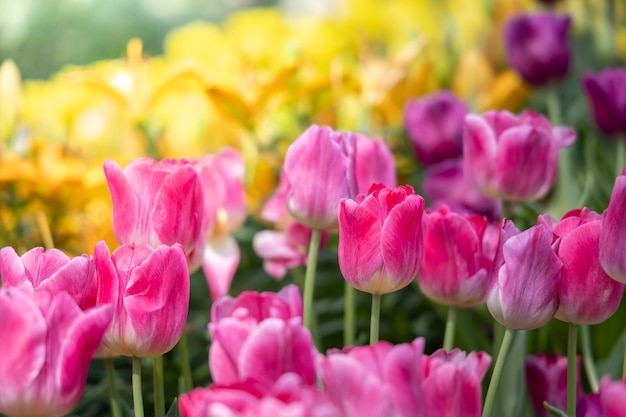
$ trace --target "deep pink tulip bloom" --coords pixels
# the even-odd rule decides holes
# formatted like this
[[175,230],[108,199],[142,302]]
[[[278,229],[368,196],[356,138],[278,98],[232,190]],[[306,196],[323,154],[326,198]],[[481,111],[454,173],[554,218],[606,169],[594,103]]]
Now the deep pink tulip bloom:
[[429,206],[434,208],[446,205],[450,210],[458,213],[477,214],[483,215],[492,220],[500,220],[502,204],[501,200],[486,197],[473,186],[463,174],[463,159],[449,159],[440,163],[430,166],[424,172],[422,187],[425,199],[429,202]]
[[421,290],[429,299],[448,306],[469,307],[481,304],[485,301],[489,282],[489,271],[495,255],[497,243],[490,241],[499,238],[498,234],[487,232],[489,227],[497,229],[497,223],[490,224],[485,217],[477,215],[463,215],[451,212],[445,205],[438,210],[427,211],[423,219],[424,235],[424,252],[419,272],[418,283]]
[[286,153],[282,175],[287,184],[286,205],[288,211],[297,221],[309,227],[322,230],[337,229],[337,207],[341,199],[355,197],[358,192],[355,167],[356,163],[356,138],[354,134],[335,132],[331,128],[312,125],[298,138],[290,145]]
[[407,185],[389,189],[379,184],[374,184],[367,196],[359,195],[356,201],[347,199],[341,201],[338,212],[339,222],[339,237],[338,258],[340,269],[345,279],[357,289],[374,294],[382,294],[398,290],[406,286],[416,277],[421,261],[423,248],[422,221],[424,202],[422,197],[415,194],[413,188]]
[[448,91],[442,91],[416,99],[408,101],[404,109],[404,125],[417,159],[421,163],[428,166],[452,158],[457,158],[461,156],[463,151],[462,135],[464,118],[469,110],[466,104]]
[[488,293],[487,304],[489,311],[498,322],[510,329],[528,330],[544,326],[554,315],[558,308],[558,295],[563,264],[556,253],[559,241],[553,242],[555,236],[547,226],[539,224],[520,232],[510,220],[505,220],[502,225],[499,245],[490,274],[491,287]]
[[356,140],[356,151],[355,172],[357,184],[357,190],[358,194],[367,194],[372,184],[379,183],[391,188],[395,187],[397,184],[395,160],[389,148],[383,140],[377,139],[371,139],[362,134],[355,134]]
[[526,109],[518,117],[507,111],[489,111],[481,115],[471,114],[465,117],[464,144],[464,172],[469,181],[486,196],[511,201],[535,201],[545,196],[551,189],[556,179],[559,151],[575,142],[576,135],[573,129],[565,127],[552,127],[544,116]]
[[591,111],[595,122],[600,131],[610,137],[615,137],[621,135],[626,135],[626,70],[623,68],[608,68],[596,74],[588,73],[583,77],[583,86],[586,93]]
[[564,215],[558,223],[547,215],[540,216],[539,221],[551,227],[554,234],[561,238],[557,253],[563,264],[561,283],[559,290],[559,296],[560,304],[555,317],[563,321],[575,324],[598,324],[609,318],[617,309],[621,301],[625,285],[610,278],[601,267],[599,259],[599,245],[602,226],[602,217],[598,214],[585,208],[572,210]]
[[604,417],[624,417],[626,408],[626,380],[615,381],[611,381],[609,377],[605,377],[601,380],[600,389],[600,400],[605,413]]
[[84,390],[89,364],[96,349],[99,345],[113,314],[111,306],[101,306],[83,312],[66,292],[60,291],[53,293],[46,290],[38,290],[31,294],[4,285],[0,290],[0,338],[3,342],[0,346],[0,412],[8,417],[55,417],[67,415],[78,402]]
[[430,355],[422,357],[422,364],[423,378],[421,382],[421,386],[424,410],[430,415],[445,417],[480,417],[482,413],[482,381],[491,363],[491,357],[483,352],[472,352],[468,354],[457,349],[447,352],[442,348]]
[[112,304],[114,308],[113,320],[103,339],[104,346],[111,351],[121,355],[143,358],[161,355],[172,349],[182,334],[187,319],[190,287],[188,268],[183,248],[179,243],[172,246],[163,245],[153,248],[146,244],[138,245],[130,244],[122,245],[111,254],[103,240],[96,244],[94,251],[97,283],[96,305]]
[[539,14],[522,14],[514,16],[506,22],[503,30],[506,53],[510,66],[517,70],[524,80],[534,86],[540,87],[561,79],[567,75],[570,65],[570,54],[568,42],[568,36],[571,20],[570,16],[560,16],[550,13],[541,13]]
[[208,225],[204,218],[205,208],[205,200],[202,181],[194,168],[188,161],[168,159],[157,161],[144,157],[135,160],[122,170],[115,161],[107,160],[104,164],[104,171],[108,183],[113,205],[113,227],[116,238],[121,245],[129,243],[146,244],[155,247],[162,244],[169,245],[180,243],[184,248],[189,261],[190,270],[194,271],[200,266]]
[[0,277],[2,285],[6,285],[16,287],[31,294],[36,289],[45,289],[52,292],[65,291],[82,307],[95,272],[95,265],[92,258],[86,255],[71,258],[62,252],[56,249],[45,250],[39,247],[27,251],[20,258],[12,247],[5,247],[0,250]]
[[600,262],[605,272],[614,279],[622,283],[626,283],[626,241],[626,218],[624,214],[626,211],[626,166],[621,175],[616,178],[610,201],[607,210],[605,211],[600,238],[600,246],[599,251]]

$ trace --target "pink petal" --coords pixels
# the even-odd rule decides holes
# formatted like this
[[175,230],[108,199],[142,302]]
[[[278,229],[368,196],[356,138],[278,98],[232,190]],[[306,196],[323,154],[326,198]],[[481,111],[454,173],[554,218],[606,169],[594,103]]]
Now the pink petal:
[[137,196],[133,187],[128,180],[124,172],[115,161],[107,160],[104,164],[104,170],[112,200],[113,210],[113,226],[115,235],[120,244],[128,243],[132,241],[135,235],[138,220],[139,204]]
[[[12,247],[8,246],[0,249],[0,276],[2,284],[18,288],[21,290],[29,293],[33,291],[36,284],[29,279],[29,275],[26,270],[22,259],[20,258]],[[43,251],[43,248],[36,249],[32,249],[32,251],[39,250]]]
[[211,330],[212,340],[209,352],[209,366],[213,380],[217,384],[230,384],[240,380],[240,364],[239,364],[242,347],[248,338],[251,332],[254,328],[254,324],[248,322],[244,322],[233,318],[223,318],[217,325],[213,325]]
[[626,256],[624,256],[624,247],[626,240],[626,218],[623,213],[626,213],[626,176],[623,174],[616,178],[614,187],[608,207],[604,214],[604,218],[600,238],[600,262],[606,273],[614,279],[622,283],[626,283]]
[[239,245],[233,237],[229,235],[208,240],[204,248],[202,266],[211,294],[212,299],[215,300],[228,293],[232,281],[239,265],[240,257],[240,252]]
[[463,140],[463,167],[464,173],[469,182],[475,186],[485,194],[493,193],[493,181],[495,166],[496,152],[496,135],[485,119],[477,115],[470,114],[465,117]]

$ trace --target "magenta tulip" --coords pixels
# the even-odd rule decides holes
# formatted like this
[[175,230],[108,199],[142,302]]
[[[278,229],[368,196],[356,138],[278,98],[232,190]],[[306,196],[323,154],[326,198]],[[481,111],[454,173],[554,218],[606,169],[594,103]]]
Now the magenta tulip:
[[389,148],[383,140],[377,139],[371,139],[362,134],[355,134],[356,140],[356,151],[355,172],[357,184],[357,190],[358,194],[366,194],[373,183],[380,183],[391,188],[396,186],[397,182],[396,175],[396,167],[394,158]]
[[621,135],[626,135],[626,70],[623,68],[608,68],[596,74],[588,73],[583,77],[583,84],[594,120],[598,128],[606,135],[610,137],[615,137]]
[[171,245],[178,243],[183,245],[192,271],[200,266],[208,225],[204,217],[205,201],[202,181],[194,168],[188,161],[168,159],[158,161],[148,158],[139,158],[122,170],[116,162],[107,160],[104,165],[104,170],[109,187],[113,206],[113,229],[119,243],[149,244],[152,248],[162,244]]
[[412,145],[415,154],[419,162],[425,165],[431,165],[452,158],[461,157],[463,150],[462,136],[464,116],[469,112],[467,105],[448,91],[442,91],[416,99],[408,101],[405,106],[404,113],[404,125]]
[[85,387],[89,364],[96,349],[99,345],[113,314],[111,306],[101,306],[83,312],[69,295],[62,291],[54,293],[44,290],[38,290],[31,294],[4,285],[0,290],[0,338],[3,342],[0,346],[0,412],[8,417],[60,417],[68,414],[78,402]]
[[559,240],[553,243],[554,235],[546,225],[538,224],[520,233],[510,220],[505,220],[502,225],[500,241],[490,275],[491,287],[488,293],[487,304],[489,311],[497,321],[508,328],[516,330],[529,330],[543,326],[554,316],[558,307],[558,293],[561,283],[561,271],[564,265],[556,253]]
[[609,377],[605,377],[601,380],[600,389],[600,397],[601,403],[605,412],[605,417],[624,417],[626,406],[626,380],[616,381],[611,381]]
[[11,246],[0,249],[0,278],[3,285],[16,287],[31,294],[36,289],[45,289],[52,292],[65,291],[82,307],[90,285],[93,280],[95,269],[94,260],[86,255],[71,258],[62,252],[56,249],[45,250],[40,247],[29,250],[20,257]]
[[346,199],[341,201],[339,208],[339,238],[338,257],[340,269],[345,279],[357,289],[374,294],[382,294],[398,290],[406,286],[416,277],[421,261],[423,248],[422,225],[422,217],[424,206],[424,199],[415,193],[411,186],[400,186],[390,190],[377,183],[371,189],[367,196],[359,196],[356,201]]
[[341,199],[354,197],[358,192],[355,167],[356,163],[356,138],[354,134],[334,132],[331,128],[312,125],[298,138],[290,145],[286,153],[282,175],[287,184],[286,203],[287,210],[299,222],[309,227],[322,230],[335,229],[337,225],[337,207]]
[[122,245],[111,254],[105,243],[101,241],[95,246],[94,255],[96,266],[97,290],[96,305],[112,304],[114,308],[113,320],[103,339],[104,346],[111,351],[122,355],[140,358],[162,355],[172,349],[182,334],[187,319],[190,287],[188,269],[183,247],[179,243],[172,246],[163,245],[153,248],[147,244],[139,245],[130,244]]
[[605,212],[600,236],[599,251],[600,262],[605,272],[615,280],[626,284],[626,242],[626,218],[624,214],[626,211],[626,166],[621,175],[616,178],[610,201],[607,209]]
[[565,214],[558,223],[546,215],[540,217],[540,221],[551,227],[554,234],[561,238],[557,253],[563,264],[561,283],[559,290],[559,296],[560,304],[555,317],[563,321],[575,324],[597,324],[606,320],[615,312],[619,305],[624,291],[624,285],[610,278],[601,267],[599,257],[599,245],[602,226],[602,216],[585,208],[573,210]]
[[575,132],[572,128],[560,127],[553,128],[544,116],[526,109],[518,117],[507,111],[490,111],[481,116],[473,114],[468,115],[465,120],[464,141],[464,172],[469,181],[484,195],[509,201],[535,201],[545,196],[553,186],[557,174],[559,151],[575,142]]
[[497,228],[497,224],[490,224],[484,217],[476,215],[463,215],[451,212],[444,206],[438,210],[427,211],[424,217],[424,252],[418,278],[418,283],[421,290],[428,298],[444,305],[458,307],[469,307],[479,305],[485,301],[489,280],[489,273],[497,245],[490,241],[491,238],[498,239],[498,234],[488,232],[488,227]]
[[508,62],[522,77],[525,81],[534,86],[540,87],[561,79],[567,75],[570,65],[570,54],[568,42],[568,34],[571,21],[570,16],[560,16],[550,13],[531,14],[522,14],[514,16],[505,23],[504,30],[504,40]]

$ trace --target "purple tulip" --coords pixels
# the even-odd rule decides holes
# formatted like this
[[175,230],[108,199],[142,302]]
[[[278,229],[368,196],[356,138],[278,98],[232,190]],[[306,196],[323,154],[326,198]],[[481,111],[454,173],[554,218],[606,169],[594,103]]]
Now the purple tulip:
[[608,68],[597,74],[587,73],[583,78],[583,85],[588,98],[590,108],[596,124],[601,131],[607,136],[612,137],[622,135],[626,135],[626,70],[623,68]]

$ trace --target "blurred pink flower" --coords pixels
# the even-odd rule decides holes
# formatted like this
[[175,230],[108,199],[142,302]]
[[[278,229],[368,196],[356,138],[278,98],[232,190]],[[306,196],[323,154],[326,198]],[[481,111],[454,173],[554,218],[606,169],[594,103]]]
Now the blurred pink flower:
[[83,312],[69,295],[64,290],[53,293],[46,290],[38,290],[30,294],[4,285],[0,290],[0,338],[3,342],[0,346],[0,412],[9,417],[60,417],[68,414],[78,402],[84,390],[89,364],[96,349],[99,345],[113,314],[111,306],[96,307]]
[[600,262],[605,272],[615,280],[626,284],[626,249],[626,216],[623,215],[626,211],[626,166],[621,174],[616,179],[608,207],[604,214],[599,246],[599,256]]
[[600,400],[605,413],[604,417],[624,417],[626,413],[626,380],[612,381],[608,376],[601,379],[600,388]]
[[139,245],[129,244],[122,245],[111,254],[105,243],[102,241],[95,245],[94,256],[96,266],[97,288],[96,305],[112,304],[114,309],[113,320],[105,335],[103,343],[106,348],[115,353],[127,356],[143,358],[161,355],[171,350],[178,341],[183,331],[187,319],[190,287],[188,267],[182,246],[178,243],[171,246],[163,245],[153,248],[146,244]]
[[400,186],[390,190],[377,183],[372,188],[367,196],[360,195],[356,201],[347,199],[341,201],[338,212],[339,222],[339,249],[338,259],[340,269],[345,279],[357,289],[374,294],[382,294],[398,290],[409,284],[417,275],[421,261],[423,248],[422,227],[422,217],[424,206],[424,199],[415,193],[411,186]]
[[389,148],[383,140],[377,139],[371,139],[361,133],[356,133],[356,151],[355,172],[357,184],[357,190],[358,194],[367,194],[372,184],[380,183],[390,188],[394,188],[397,184],[395,160]]

